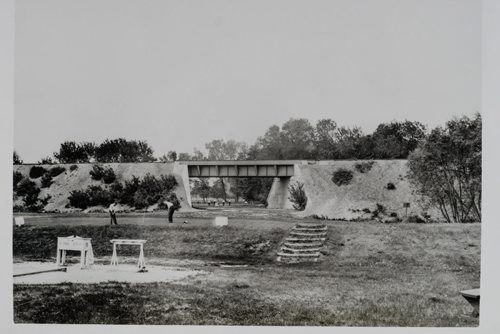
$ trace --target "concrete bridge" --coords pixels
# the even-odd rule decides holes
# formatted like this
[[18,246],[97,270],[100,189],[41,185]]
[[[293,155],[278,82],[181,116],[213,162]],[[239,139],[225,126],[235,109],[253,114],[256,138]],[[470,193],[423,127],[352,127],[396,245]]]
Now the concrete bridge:
[[205,161],[179,161],[179,164],[183,165],[187,165],[189,177],[203,178],[206,177],[258,177],[289,178],[294,176],[295,165],[302,164],[306,161],[294,160],[256,160],[226,161],[222,160],[218,161]]

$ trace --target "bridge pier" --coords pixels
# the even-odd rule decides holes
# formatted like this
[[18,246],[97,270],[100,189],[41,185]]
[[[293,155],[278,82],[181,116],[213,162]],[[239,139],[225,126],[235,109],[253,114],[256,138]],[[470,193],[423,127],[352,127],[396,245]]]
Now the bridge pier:
[[290,186],[291,177],[275,177],[272,186],[267,198],[268,208],[273,209],[285,209],[292,208],[292,204],[288,198],[289,194],[288,190],[289,184]]

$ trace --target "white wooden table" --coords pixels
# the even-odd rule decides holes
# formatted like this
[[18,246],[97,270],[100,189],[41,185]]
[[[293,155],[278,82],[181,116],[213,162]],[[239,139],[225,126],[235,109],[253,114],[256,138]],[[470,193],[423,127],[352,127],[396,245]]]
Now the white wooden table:
[[91,242],[91,238],[83,238],[76,236],[71,236],[67,237],[58,237],[56,262],[59,267],[65,265],[66,255],[66,251],[69,250],[80,251],[81,254],[80,263],[81,268],[87,267],[93,264],[94,258]]
[[147,240],[139,239],[113,239],[109,241],[113,244],[113,252],[111,260],[111,265],[117,266],[116,265],[118,264],[118,260],[116,246],[119,245],[139,245],[140,247],[140,253],[138,262],[137,266],[140,268],[144,268],[145,267],[145,263],[143,246],[144,244]]

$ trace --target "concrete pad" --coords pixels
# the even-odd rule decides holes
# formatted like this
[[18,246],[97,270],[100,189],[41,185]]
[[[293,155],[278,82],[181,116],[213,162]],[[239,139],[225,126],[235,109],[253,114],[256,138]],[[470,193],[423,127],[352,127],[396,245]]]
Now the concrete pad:
[[[88,284],[112,281],[135,283],[168,282],[181,280],[195,275],[205,274],[205,272],[198,270],[194,270],[177,267],[165,266],[146,266],[148,272],[142,273],[138,273],[138,268],[134,265],[128,264],[124,264],[116,266],[95,264],[86,269],[82,269],[81,270],[79,264],[67,267],[67,272],[50,272],[24,276],[14,277],[14,284],[56,284],[68,282],[69,283],[81,283]],[[55,263],[43,262],[23,262],[14,264],[14,274],[20,274],[58,268]]]

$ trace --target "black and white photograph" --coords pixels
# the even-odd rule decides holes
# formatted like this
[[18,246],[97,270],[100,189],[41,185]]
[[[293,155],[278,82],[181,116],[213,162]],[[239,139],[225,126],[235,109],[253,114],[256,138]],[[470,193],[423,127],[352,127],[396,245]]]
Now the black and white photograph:
[[482,245],[483,123],[481,80],[482,6],[478,0],[237,0],[16,0],[15,6],[13,146],[9,157],[12,161],[11,226],[12,308],[14,324],[360,327],[479,327],[481,316]]

